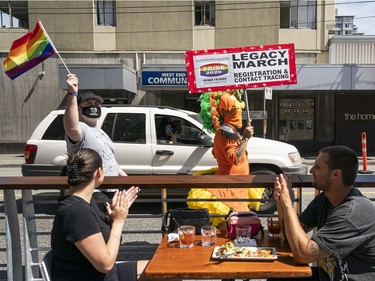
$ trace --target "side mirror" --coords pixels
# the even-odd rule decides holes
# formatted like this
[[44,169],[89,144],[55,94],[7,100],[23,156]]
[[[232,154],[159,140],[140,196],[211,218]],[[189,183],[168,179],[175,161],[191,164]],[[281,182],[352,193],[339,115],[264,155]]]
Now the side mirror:
[[199,145],[201,146],[208,147],[213,147],[213,141],[211,137],[203,133],[198,136],[198,140],[197,140]]

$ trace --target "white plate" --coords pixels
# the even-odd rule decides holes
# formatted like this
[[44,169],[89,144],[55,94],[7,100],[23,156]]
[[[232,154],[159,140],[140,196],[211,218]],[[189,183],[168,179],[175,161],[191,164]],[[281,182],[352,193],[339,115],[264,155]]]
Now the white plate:
[[225,256],[221,256],[217,253],[221,247],[220,246],[216,246],[213,251],[212,256],[213,259],[228,260],[247,260],[268,261],[272,261],[277,259],[277,253],[275,248],[269,247],[239,247],[242,249],[247,249],[252,252],[258,250],[266,249],[270,249],[271,250],[271,254],[266,256],[258,256],[254,254],[255,255],[247,256],[239,256],[236,254],[229,255]]

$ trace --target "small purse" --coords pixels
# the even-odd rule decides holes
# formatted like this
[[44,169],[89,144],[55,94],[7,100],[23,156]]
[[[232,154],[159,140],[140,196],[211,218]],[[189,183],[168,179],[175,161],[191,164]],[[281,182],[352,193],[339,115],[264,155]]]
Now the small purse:
[[251,227],[251,235],[252,237],[258,234],[259,230],[261,230],[262,229],[261,222],[257,214],[253,212],[249,211],[250,212],[232,212],[228,215],[227,220],[227,226],[226,235],[228,238],[235,239],[236,237],[236,227],[239,225],[250,225]]
[[187,225],[192,225],[196,227],[195,233],[200,236],[201,232],[201,226],[207,226],[211,225],[210,220],[208,209],[205,208],[203,209],[175,208],[177,209],[171,209],[166,213],[163,216],[162,222],[162,226],[161,230],[165,233],[170,233],[177,232],[178,226]]

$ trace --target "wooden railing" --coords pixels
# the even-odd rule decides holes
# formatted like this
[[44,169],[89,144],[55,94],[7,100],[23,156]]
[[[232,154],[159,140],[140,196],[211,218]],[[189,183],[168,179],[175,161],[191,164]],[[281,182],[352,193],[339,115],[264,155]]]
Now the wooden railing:
[[[6,229],[7,256],[8,264],[8,280],[22,281],[22,274],[21,243],[18,216],[14,190],[22,190],[24,236],[23,240],[25,244],[28,243],[25,252],[25,272],[26,280],[36,280],[31,267],[37,265],[39,261],[32,252],[39,249],[29,246],[36,242],[37,237],[28,234],[33,233],[37,233],[35,221],[30,224],[30,217],[33,217],[34,208],[33,203],[33,199],[31,191],[40,190],[61,190],[69,188],[66,177],[0,177],[0,190],[4,190],[4,197]],[[168,202],[174,201],[168,195],[168,191],[173,189],[188,188],[251,188],[258,187],[273,188],[275,176],[269,175],[227,176],[174,176],[140,176],[118,177],[106,177],[100,188],[113,188],[126,189],[134,185],[138,186],[142,189],[161,189],[161,213],[168,211]],[[296,207],[298,212],[301,212],[302,192],[302,188],[312,188],[312,175],[292,175],[292,185],[295,190],[296,196]],[[358,175],[356,182],[356,187],[375,187],[375,175]],[[222,199],[220,201],[230,200],[228,199]],[[241,201],[246,200],[242,198]]]

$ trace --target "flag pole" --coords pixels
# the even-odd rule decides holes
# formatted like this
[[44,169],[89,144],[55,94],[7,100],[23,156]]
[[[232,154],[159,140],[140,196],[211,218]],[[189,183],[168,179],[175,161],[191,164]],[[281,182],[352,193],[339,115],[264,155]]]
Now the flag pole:
[[244,98],[245,106],[247,121],[251,123],[252,121],[250,115],[249,107],[248,102],[247,92],[247,88],[245,86],[244,91]]
[[71,74],[70,70],[68,68],[65,63],[60,54],[54,45],[53,42],[49,36],[42,23],[38,18],[38,22],[39,22],[42,29],[52,46],[55,52],[58,56],[66,69],[69,74]]
[[58,51],[57,54],[59,57],[64,66],[69,74],[71,74],[71,73],[63,60]]

